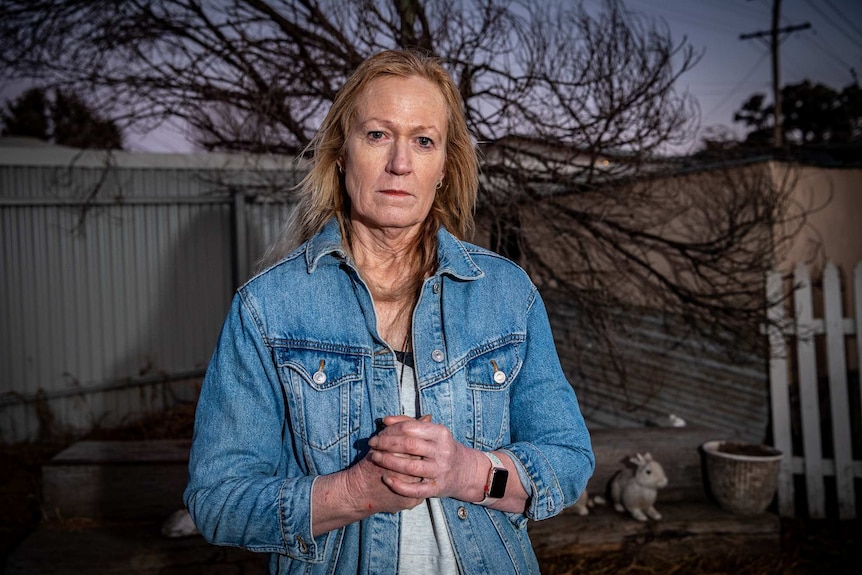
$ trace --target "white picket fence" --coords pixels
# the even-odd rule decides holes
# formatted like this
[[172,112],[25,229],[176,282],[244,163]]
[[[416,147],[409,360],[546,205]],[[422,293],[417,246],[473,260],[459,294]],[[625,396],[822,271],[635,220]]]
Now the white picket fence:
[[[862,357],[862,339],[859,332],[862,325],[862,262],[858,262],[853,275],[851,308],[855,309],[855,317],[844,317],[839,269],[830,262],[824,269],[822,281],[823,318],[815,318],[810,272],[805,265],[798,265],[794,272],[792,306],[794,310],[793,317],[785,317],[784,305],[774,305],[770,312],[770,388],[774,445],[785,454],[779,477],[778,508],[780,516],[792,517],[801,513],[795,507],[794,476],[804,476],[807,517],[824,518],[828,515],[826,478],[834,478],[838,519],[856,519],[856,499],[862,495],[855,490],[855,480],[862,477],[862,461],[853,459],[853,439],[851,422],[862,420],[862,403],[850,401],[847,358],[854,339],[857,365]],[[767,279],[767,294],[771,301],[776,301],[784,294],[785,285],[780,273],[771,273]],[[825,457],[823,446],[824,429],[831,438],[831,457]],[[793,453],[793,432],[802,442]],[[828,395],[828,405],[820,405]],[[853,383],[858,391],[858,376]],[[795,366],[796,377],[790,370]]]

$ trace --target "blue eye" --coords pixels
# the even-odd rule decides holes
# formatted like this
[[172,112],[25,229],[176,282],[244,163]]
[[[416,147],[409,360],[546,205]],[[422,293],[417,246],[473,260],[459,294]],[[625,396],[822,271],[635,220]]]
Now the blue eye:
[[420,137],[416,139],[420,145],[420,146],[427,147],[431,146],[433,144],[433,140],[427,137],[421,136]]
[[383,138],[385,134],[381,131],[370,131],[368,134],[371,139],[373,139],[378,140]]

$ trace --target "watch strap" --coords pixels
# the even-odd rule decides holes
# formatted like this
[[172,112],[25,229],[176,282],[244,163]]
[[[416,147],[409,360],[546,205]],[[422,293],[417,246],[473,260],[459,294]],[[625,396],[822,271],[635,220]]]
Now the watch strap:
[[500,459],[492,452],[481,452],[490,460],[491,465],[484,489],[484,495],[482,500],[476,503],[480,505],[489,505],[500,498],[490,497],[489,494],[491,489],[491,485],[496,471],[501,471],[508,474],[508,471]]

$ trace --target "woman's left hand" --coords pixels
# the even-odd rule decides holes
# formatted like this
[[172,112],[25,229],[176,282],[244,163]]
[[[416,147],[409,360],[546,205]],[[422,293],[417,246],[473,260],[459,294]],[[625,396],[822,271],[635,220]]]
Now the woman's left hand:
[[[384,480],[395,493],[410,498],[449,497],[465,501],[478,501],[482,499],[484,486],[483,478],[487,476],[489,462],[483,454],[456,441],[447,427],[431,422],[427,416],[417,420],[408,416],[390,416],[383,419],[384,429],[368,441],[372,450],[370,457],[373,462],[384,469],[394,472],[393,475],[384,475]],[[394,474],[410,476],[420,480],[408,482]]]

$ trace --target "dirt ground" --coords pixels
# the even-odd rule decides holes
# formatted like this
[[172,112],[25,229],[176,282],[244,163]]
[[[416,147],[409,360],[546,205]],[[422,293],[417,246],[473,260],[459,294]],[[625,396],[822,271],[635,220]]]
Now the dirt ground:
[[[644,558],[616,553],[592,557],[547,559],[542,561],[542,574],[547,575],[618,575],[681,574],[785,575],[858,573],[862,555],[862,520],[845,521],[829,520],[783,520],[782,525],[781,553],[778,559],[773,556],[752,560],[726,555],[717,560],[696,556],[670,560],[657,555]],[[69,438],[35,444],[0,445],[0,519],[0,572],[4,571],[8,554],[34,530],[42,519],[40,500],[41,465],[69,444]],[[122,428],[97,430],[87,437],[94,439],[154,439],[191,437],[193,406],[182,406],[169,412]]]

